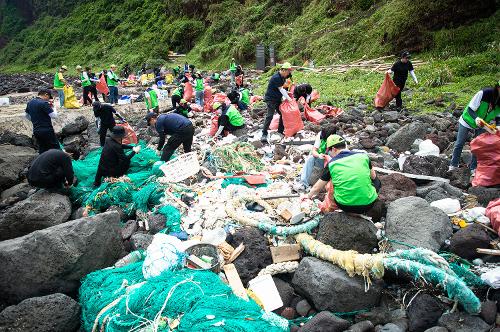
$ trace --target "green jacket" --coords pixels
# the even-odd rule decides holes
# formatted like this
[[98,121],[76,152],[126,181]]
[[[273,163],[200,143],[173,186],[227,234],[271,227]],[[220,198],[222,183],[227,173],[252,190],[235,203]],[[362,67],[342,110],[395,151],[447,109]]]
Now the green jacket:
[[54,89],[63,89],[65,84],[59,79],[59,71],[57,71],[54,76],[54,82],[53,80]]
[[[476,130],[477,126],[475,122],[475,118],[478,117],[482,119],[487,123],[491,123],[498,116],[500,116],[500,106],[498,100],[494,101],[494,88],[488,88],[480,91],[481,95],[480,94],[481,99],[477,98],[480,96],[477,93],[465,109],[462,114],[463,120],[472,128]],[[478,108],[474,111],[470,106]]]
[[84,76],[82,71],[81,75],[80,73],[80,78],[82,87],[86,87],[91,85],[91,82],[89,78],[88,79],[88,74],[87,72],[87,77]]
[[115,73],[110,70],[107,73],[106,77],[106,81],[108,86],[117,86],[118,82],[118,77]]
[[245,122],[244,119],[240,113],[237,108],[232,105],[230,105],[227,110],[226,113],[227,117],[228,115],[229,123],[232,125],[236,127],[240,127],[240,126],[244,125]]
[[230,64],[230,68],[229,68],[231,72],[236,72],[236,67],[237,67],[235,62],[231,62]]
[[145,98],[145,101],[147,109],[153,109],[157,107],[158,107],[158,97],[156,91],[153,89],[149,89],[145,91],[148,93],[151,100],[151,104],[150,106],[148,98]]

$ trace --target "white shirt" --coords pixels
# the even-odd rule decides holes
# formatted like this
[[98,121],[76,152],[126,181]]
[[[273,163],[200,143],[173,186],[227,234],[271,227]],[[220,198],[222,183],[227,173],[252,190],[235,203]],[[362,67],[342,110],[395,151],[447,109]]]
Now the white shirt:
[[[468,106],[471,110],[476,111],[479,107],[483,96],[483,92],[481,89],[480,91],[476,93],[469,103]],[[463,118],[463,116],[461,116],[459,120],[459,123],[465,127],[469,129],[474,129],[470,127]]]

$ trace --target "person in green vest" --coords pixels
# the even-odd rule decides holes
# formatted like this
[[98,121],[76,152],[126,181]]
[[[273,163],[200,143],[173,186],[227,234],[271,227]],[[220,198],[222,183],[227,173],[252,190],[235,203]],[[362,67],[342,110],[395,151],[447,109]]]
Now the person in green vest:
[[231,84],[235,84],[235,79],[237,67],[235,60],[235,58],[232,58],[231,61],[229,69],[231,77]]
[[210,78],[213,84],[214,83],[218,83],[220,79],[220,74],[218,73],[213,73],[210,77]]
[[[449,169],[451,171],[458,168],[461,157],[462,150],[470,132],[473,132],[475,137],[486,131],[492,133],[496,132],[484,124],[490,124],[495,122],[496,126],[500,126],[500,80],[492,87],[483,89],[476,93],[463,112],[459,120],[459,126],[456,140]],[[475,170],[477,166],[477,160],[473,154],[469,167],[473,176],[475,174]]]
[[147,89],[146,90],[144,94],[144,98],[146,105],[147,110],[148,112],[151,110],[158,114],[159,112],[158,96],[156,90],[152,87],[151,87]]
[[304,191],[311,186],[309,180],[313,171],[315,167],[322,170],[325,166],[325,162],[329,159],[326,150],[327,138],[336,133],[336,126],[329,126],[327,127],[323,127],[317,135],[312,149],[310,154],[306,160],[301,174],[300,181],[293,185],[294,190],[300,192]]
[[332,182],[334,192],[333,199],[337,206],[345,212],[355,214],[363,214],[370,210],[375,203],[378,197],[378,192],[381,187],[381,183],[372,167],[370,160],[367,154],[362,152],[356,152],[348,150],[344,139],[340,136],[335,134],[328,137],[326,143],[326,151],[331,159],[329,160],[328,164],[319,180],[314,184],[307,197],[311,199],[318,195],[321,190],[327,185],[328,181]]
[[235,106],[231,104],[231,105],[222,104],[218,102],[213,103],[213,110],[219,113],[218,125],[218,129],[214,137],[218,137],[224,130],[226,130],[232,133],[236,131],[245,127],[245,122],[243,117]]
[[187,118],[189,117],[191,110],[191,109],[188,103],[185,99],[181,99],[178,106],[176,108],[174,112]]
[[[85,106],[89,105],[88,106],[92,105],[92,100],[90,96],[88,95],[92,93],[92,83],[93,79],[89,77],[89,69],[88,67],[84,70],[82,66],[78,65],[75,69],[79,72],[79,76],[80,80],[83,90],[83,99],[84,103],[82,104]],[[97,97],[96,94],[95,97]]]
[[116,65],[111,65],[111,69],[107,71],[106,82],[108,86],[109,90],[109,104],[114,105],[118,103],[118,85],[119,79],[116,73],[114,72],[118,69]]
[[64,93],[64,87],[67,86],[67,82],[64,78],[63,73],[67,72],[67,66],[63,65],[57,70],[57,71],[54,76],[54,82],[53,80],[54,89],[57,91],[59,99],[60,107],[63,108],[64,106],[64,102],[65,98]]
[[195,98],[196,104],[197,104],[203,108],[204,106],[204,89],[205,91],[204,81],[203,77],[200,71],[196,72],[194,83],[195,81]]
[[245,87],[239,89],[239,97],[238,106],[240,110],[247,110],[250,104],[250,97],[252,94],[252,93],[248,88],[246,84]]
[[172,106],[172,110],[175,109],[183,97],[184,93],[184,84],[180,84],[172,93],[171,98]]

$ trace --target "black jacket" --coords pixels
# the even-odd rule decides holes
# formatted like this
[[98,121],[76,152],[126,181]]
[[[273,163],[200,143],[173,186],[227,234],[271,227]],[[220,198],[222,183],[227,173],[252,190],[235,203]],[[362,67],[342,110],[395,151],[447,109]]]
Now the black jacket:
[[124,149],[130,149],[133,147],[129,145],[123,145],[111,138],[107,138],[104,146],[102,152],[99,162],[94,184],[96,185],[100,185],[103,177],[120,177],[124,175],[128,170],[130,165],[130,159],[136,154],[133,152],[127,156],[124,152]]
[[29,183],[36,185],[44,183],[50,185],[46,182],[54,181],[60,183],[53,183],[54,185],[61,184],[66,180],[69,184],[73,183],[74,174],[72,166],[72,161],[70,156],[61,150],[55,149],[51,149],[42,153],[34,160],[29,169],[27,176]]

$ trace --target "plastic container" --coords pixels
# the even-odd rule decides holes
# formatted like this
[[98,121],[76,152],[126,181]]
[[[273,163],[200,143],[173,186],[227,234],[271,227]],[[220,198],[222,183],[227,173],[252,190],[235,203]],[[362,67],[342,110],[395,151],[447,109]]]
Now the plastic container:
[[199,258],[206,256],[212,258],[212,263],[210,269],[194,268],[187,266],[188,269],[197,270],[209,270],[217,274],[221,272],[219,256],[217,247],[211,244],[205,243],[201,244],[196,244],[186,249],[185,252],[187,256],[194,255]]

